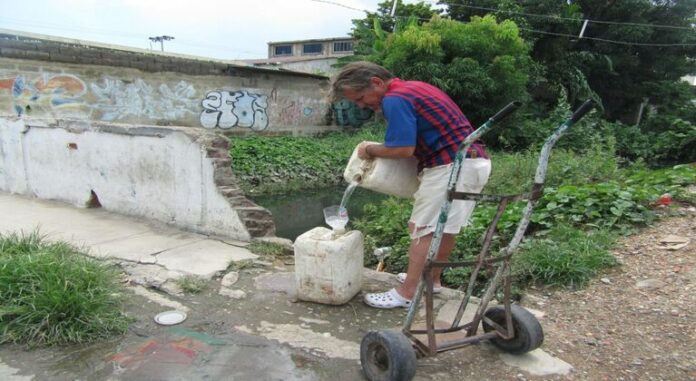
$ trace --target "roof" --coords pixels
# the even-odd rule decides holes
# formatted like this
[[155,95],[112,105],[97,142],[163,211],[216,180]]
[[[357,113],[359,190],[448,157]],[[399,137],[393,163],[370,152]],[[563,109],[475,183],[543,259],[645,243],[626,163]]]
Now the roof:
[[343,55],[339,56],[284,56],[268,58],[254,59],[245,59],[241,62],[256,64],[276,64],[289,63],[320,60],[335,59],[345,56]]
[[275,44],[289,44],[298,43],[321,42],[326,42],[340,40],[353,40],[353,37],[349,36],[345,36],[343,37],[326,38],[318,39],[312,39],[298,40],[280,41],[268,42],[268,45]]

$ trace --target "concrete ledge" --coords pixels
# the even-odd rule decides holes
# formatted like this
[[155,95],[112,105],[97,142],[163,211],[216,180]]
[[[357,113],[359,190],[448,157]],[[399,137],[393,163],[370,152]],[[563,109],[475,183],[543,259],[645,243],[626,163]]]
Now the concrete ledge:
[[78,120],[64,120],[0,118],[0,190],[46,199],[63,201],[79,207],[100,207],[113,212],[156,220],[195,232],[247,241],[254,237],[273,236],[276,230],[270,212],[247,199],[234,181],[228,150],[229,142],[226,137],[208,130],[186,128],[126,125]]

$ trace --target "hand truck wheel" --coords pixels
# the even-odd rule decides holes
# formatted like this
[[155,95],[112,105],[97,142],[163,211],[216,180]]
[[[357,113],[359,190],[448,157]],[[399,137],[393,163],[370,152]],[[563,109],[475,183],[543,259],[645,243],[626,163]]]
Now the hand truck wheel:
[[[497,347],[506,352],[513,354],[523,354],[531,351],[539,347],[543,343],[544,337],[542,328],[535,316],[525,309],[517,305],[511,305],[512,324],[514,331],[514,337],[510,339],[506,339],[499,337],[489,340]],[[506,319],[504,306],[495,306],[490,308],[485,312],[485,316],[502,327],[506,327]],[[482,324],[484,332],[489,332],[495,330],[495,327],[489,324],[484,320]]]
[[362,339],[360,351],[360,358],[363,371],[368,380],[391,381],[412,380],[415,374],[417,362],[415,352],[410,341],[404,334],[399,331],[391,330],[384,330],[380,331],[371,331]]

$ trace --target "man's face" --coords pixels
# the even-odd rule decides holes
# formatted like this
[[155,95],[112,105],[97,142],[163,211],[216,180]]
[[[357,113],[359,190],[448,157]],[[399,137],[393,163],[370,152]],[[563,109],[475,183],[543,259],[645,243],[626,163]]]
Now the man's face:
[[381,103],[387,88],[387,84],[381,78],[373,77],[370,82],[370,86],[361,90],[347,89],[343,90],[343,97],[355,103],[362,108],[368,108],[377,111],[381,108]]

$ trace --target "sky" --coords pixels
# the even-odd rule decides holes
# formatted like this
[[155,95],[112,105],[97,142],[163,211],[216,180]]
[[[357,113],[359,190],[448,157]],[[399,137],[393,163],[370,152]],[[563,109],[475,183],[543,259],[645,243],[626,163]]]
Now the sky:
[[[150,42],[149,37],[172,36],[173,40],[163,42],[164,51],[228,60],[267,58],[267,42],[273,42],[320,38],[346,37],[350,33],[352,25],[351,20],[365,18],[364,10],[375,12],[381,0],[152,0],[0,0],[0,28],[140,48],[161,50],[160,42]],[[404,1],[410,4],[417,1]]]

